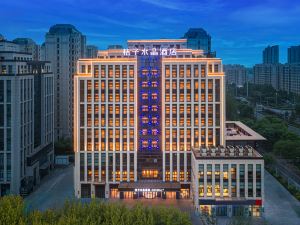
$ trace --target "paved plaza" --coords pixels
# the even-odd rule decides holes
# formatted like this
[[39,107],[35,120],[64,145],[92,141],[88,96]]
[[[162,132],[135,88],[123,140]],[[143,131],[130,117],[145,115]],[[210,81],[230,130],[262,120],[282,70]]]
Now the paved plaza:
[[[32,210],[36,209],[43,210],[50,208],[56,208],[61,207],[66,199],[74,199],[73,188],[73,167],[71,166],[64,168],[59,168],[54,170],[51,175],[45,178],[38,189],[25,199],[27,209]],[[300,202],[290,195],[288,191],[275,179],[269,173],[265,172],[265,217],[267,224],[278,225],[300,225]],[[194,224],[200,224],[200,218],[194,215],[191,200],[176,200],[148,199],[132,200],[109,200],[115,202],[122,202],[129,206],[132,206],[138,202],[140,202],[145,205],[150,206],[163,205],[167,207],[176,207],[190,214]],[[218,224],[228,224],[229,220],[225,218],[218,218]],[[261,220],[259,220],[253,224],[261,224]]]

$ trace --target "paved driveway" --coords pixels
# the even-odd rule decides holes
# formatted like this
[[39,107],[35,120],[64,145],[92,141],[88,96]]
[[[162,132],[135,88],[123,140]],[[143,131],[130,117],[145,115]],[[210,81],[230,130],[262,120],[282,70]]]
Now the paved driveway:
[[[270,225],[300,225],[300,202],[295,199],[279,182],[267,172],[265,172],[265,218]],[[66,199],[74,199],[73,188],[73,167],[72,166],[65,168],[57,169],[48,177],[44,180],[39,188],[24,200],[28,209],[34,209],[45,210],[49,208],[62,207]],[[153,200],[145,199],[139,200],[109,200],[112,201],[120,201],[130,206],[138,202],[140,202],[147,206],[164,205],[167,207],[173,206],[191,214],[192,218],[194,224],[201,224],[200,219],[193,214],[191,200],[169,200],[155,199]],[[218,224],[228,224],[229,220],[221,217]],[[258,224],[257,220],[254,224]]]
[[66,168],[58,168],[53,171],[49,176],[45,178],[37,189],[27,197],[25,199],[26,208],[30,210],[41,210],[43,211],[49,208],[54,208],[63,206],[66,199],[74,199],[73,178],[73,165],[71,165]]
[[267,172],[265,172],[265,217],[269,224],[276,225],[300,225],[300,202],[291,195],[274,177]]

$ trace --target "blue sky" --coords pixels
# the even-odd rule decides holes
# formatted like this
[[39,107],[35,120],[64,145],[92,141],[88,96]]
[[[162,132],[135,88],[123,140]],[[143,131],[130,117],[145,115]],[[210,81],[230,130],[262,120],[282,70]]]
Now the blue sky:
[[239,63],[248,66],[261,62],[261,52],[266,45],[280,44],[280,62],[286,62],[286,52],[288,46],[300,44],[300,0],[185,0],[76,0],[1,0],[0,7],[0,33],[9,40],[19,37],[29,37],[41,44],[44,40],[44,36],[51,25],[58,23],[70,23],[87,36],[88,43],[96,45],[101,49],[105,49],[110,44],[120,44],[125,45],[127,39],[152,38],[180,38],[191,27],[202,27],[212,35],[212,49],[217,51],[217,56],[222,58],[225,63]]

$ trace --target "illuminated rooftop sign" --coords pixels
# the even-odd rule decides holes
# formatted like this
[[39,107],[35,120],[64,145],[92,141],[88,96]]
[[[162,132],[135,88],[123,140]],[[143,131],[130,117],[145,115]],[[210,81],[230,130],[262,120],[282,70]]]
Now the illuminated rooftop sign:
[[156,56],[160,55],[161,56],[176,56],[177,54],[176,48],[162,48],[158,49],[154,48],[150,49],[145,48],[143,49],[123,49],[123,55],[126,56],[136,56],[140,55],[145,56],[149,55]]

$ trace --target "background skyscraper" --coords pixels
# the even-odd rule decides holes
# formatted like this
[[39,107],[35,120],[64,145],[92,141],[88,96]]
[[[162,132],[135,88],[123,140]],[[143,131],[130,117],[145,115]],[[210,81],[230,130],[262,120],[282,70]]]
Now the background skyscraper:
[[211,37],[204,29],[200,28],[190,28],[185,34],[183,38],[187,39],[187,48],[194,49],[202,49],[207,54],[211,53]]
[[73,75],[76,71],[76,62],[79,58],[83,58],[85,54],[86,42],[86,37],[72,25],[68,24],[57,24],[52,26],[46,36],[44,51],[45,59],[51,62],[55,80],[55,131],[56,139],[65,138],[63,137],[72,138],[73,104]]
[[88,58],[97,58],[98,48],[97,46],[93,45],[87,45],[86,48],[86,53],[85,57]]
[[35,43],[31,38],[17,38],[12,41],[17,44],[18,44],[21,52],[25,52],[30,53],[32,54],[33,60],[37,61],[40,60],[41,60],[40,53],[40,46]]
[[266,47],[263,51],[263,63],[266,64],[274,64],[279,63],[279,46],[277,45],[273,46],[270,46]]
[[300,63],[300,45],[298,46],[292,46],[288,48],[288,63]]

